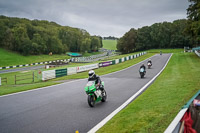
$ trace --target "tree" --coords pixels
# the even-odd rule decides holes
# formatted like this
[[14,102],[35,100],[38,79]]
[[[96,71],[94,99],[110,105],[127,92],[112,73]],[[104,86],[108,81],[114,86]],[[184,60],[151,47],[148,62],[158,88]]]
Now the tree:
[[82,41],[82,45],[80,47],[80,52],[85,53],[83,52],[90,51],[91,39],[90,38],[86,38]]
[[186,32],[190,35],[192,36],[193,42],[193,46],[195,46],[200,45],[200,1],[198,0],[189,0],[190,4],[191,3],[188,8],[187,10],[188,20],[189,18],[187,29],[186,27]]
[[101,45],[99,37],[95,36],[92,36],[91,39],[91,50],[93,51],[97,51],[98,49],[99,47],[100,49]]
[[53,36],[54,37],[50,37],[48,41],[48,45],[47,46],[48,52],[52,52],[56,54],[60,54],[64,52],[63,50],[63,46],[61,42],[57,37]]
[[29,38],[27,34],[26,27],[25,29],[24,25],[18,25],[20,26],[16,26],[16,27],[12,29],[13,35],[14,40],[12,50],[22,52],[23,52],[22,48],[23,50],[23,44],[25,43],[23,43],[27,38],[29,41]]
[[125,34],[122,38],[120,38],[117,44],[117,49],[123,53],[129,53],[135,50],[136,50],[136,46],[137,32],[136,30],[132,28],[131,30],[130,28],[130,31],[126,33]]

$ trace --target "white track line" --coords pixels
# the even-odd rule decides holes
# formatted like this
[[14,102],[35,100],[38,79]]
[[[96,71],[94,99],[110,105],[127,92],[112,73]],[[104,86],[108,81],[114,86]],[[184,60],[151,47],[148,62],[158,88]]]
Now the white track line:
[[172,55],[171,53],[171,55],[163,68],[156,76],[145,85],[136,93],[131,97],[124,103],[119,107],[115,110],[109,115],[105,118],[99,123],[89,131],[87,132],[90,133],[94,133],[98,130],[105,124],[113,117],[125,107],[135,98],[144,90],[156,79],[165,68],[167,65]]

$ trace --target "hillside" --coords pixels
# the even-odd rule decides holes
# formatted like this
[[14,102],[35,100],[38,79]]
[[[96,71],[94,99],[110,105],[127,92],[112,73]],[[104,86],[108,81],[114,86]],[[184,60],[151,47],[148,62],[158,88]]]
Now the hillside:
[[103,44],[103,48],[111,50],[117,50],[116,46],[117,44],[117,40],[102,40]]
[[55,55],[53,54],[52,56],[46,55],[40,55],[24,56],[19,54],[15,52],[10,51],[0,48],[0,56],[1,58],[0,63],[0,67],[2,67],[16,65],[28,64],[40,62],[53,60],[66,59],[70,58],[69,56],[62,54],[64,55]]
[[68,26],[63,26],[59,25],[54,22],[50,22],[45,20],[30,20],[23,18],[15,18],[3,16],[0,16],[0,48],[4,48],[12,51],[16,51],[21,54],[26,55],[32,55],[47,54],[51,52],[54,54],[61,54],[67,52],[79,52],[83,53],[87,51],[95,51],[99,49],[102,45],[101,37],[94,36],[90,36],[90,35],[86,30],[77,28],[73,28]]

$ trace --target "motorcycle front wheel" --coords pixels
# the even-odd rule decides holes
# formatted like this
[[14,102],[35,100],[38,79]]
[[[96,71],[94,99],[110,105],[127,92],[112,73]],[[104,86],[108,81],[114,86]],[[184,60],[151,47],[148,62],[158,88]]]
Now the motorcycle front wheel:
[[94,107],[95,105],[95,96],[93,95],[88,95],[88,103],[90,107]]
[[100,101],[105,102],[107,98],[107,94],[105,90],[103,90],[102,93],[102,100]]
[[141,78],[144,78],[144,73],[140,73]]

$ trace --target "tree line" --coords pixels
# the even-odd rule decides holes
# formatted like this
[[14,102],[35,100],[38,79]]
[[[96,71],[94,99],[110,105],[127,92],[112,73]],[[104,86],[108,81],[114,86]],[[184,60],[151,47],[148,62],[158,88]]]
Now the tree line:
[[103,37],[104,40],[117,40],[118,38],[113,36],[109,36],[107,37]]
[[80,53],[96,51],[101,47],[103,46],[102,42],[102,38],[99,36],[90,36],[90,34],[85,30],[77,28],[74,28],[66,26],[62,26],[54,22],[50,22],[45,20],[30,20],[23,18],[8,17],[4,16],[0,16],[0,47],[3,48],[14,51],[16,51],[24,55],[30,55],[47,54],[51,52],[54,54],[59,54],[64,53],[68,51],[75,52],[82,52]]
[[182,19],[171,22],[156,23],[150,26],[145,26],[136,30],[136,29],[132,28],[128,32],[124,34],[124,36],[119,39],[117,43],[117,48],[120,52],[125,53],[129,53],[134,51],[143,50],[154,48],[183,48],[184,46],[193,47],[200,45],[200,11],[198,7],[200,7],[200,2],[199,2],[195,0],[189,0],[191,3],[188,9],[187,8],[188,19]]

